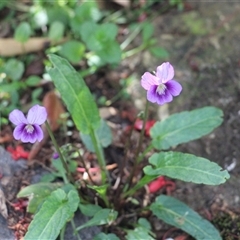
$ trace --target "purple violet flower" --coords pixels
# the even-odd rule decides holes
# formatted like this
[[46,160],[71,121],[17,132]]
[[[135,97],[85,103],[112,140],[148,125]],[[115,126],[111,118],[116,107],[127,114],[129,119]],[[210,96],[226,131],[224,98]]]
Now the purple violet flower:
[[43,132],[40,126],[41,125],[46,121],[47,117],[47,113],[46,108],[38,105],[36,105],[29,109],[27,116],[27,119],[24,115],[23,112],[17,109],[13,110],[9,115],[9,119],[12,123],[16,125],[16,126],[13,132],[13,135],[16,140],[20,140],[25,143],[29,142],[32,143],[38,141],[40,142],[43,138]]
[[147,98],[150,102],[159,104],[160,105],[164,105],[162,104],[170,102],[173,100],[173,96],[177,96],[181,93],[182,89],[182,87],[177,81],[173,80],[174,74],[174,69],[172,65],[168,62],[166,62],[161,65],[157,67],[156,74],[156,76],[155,76],[148,72],[144,73],[141,80],[141,84],[144,89],[147,90]]

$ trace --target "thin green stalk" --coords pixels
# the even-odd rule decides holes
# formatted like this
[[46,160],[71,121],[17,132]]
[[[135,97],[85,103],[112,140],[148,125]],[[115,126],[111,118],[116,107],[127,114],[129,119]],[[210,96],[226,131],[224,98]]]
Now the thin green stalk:
[[143,151],[144,152],[140,154],[137,158],[137,163],[141,162],[148,152],[150,152],[153,148],[154,150],[154,147],[152,143]]
[[121,50],[123,50],[135,39],[142,29],[142,25],[138,24],[140,25],[134,29],[128,37],[120,46]]
[[139,189],[143,187],[147,184],[151,182],[159,176],[147,176],[149,177],[147,181],[143,181],[143,178],[147,177],[146,176],[146,175],[141,179],[140,179],[138,183],[126,192],[125,191],[122,195],[122,197],[126,198],[127,196],[131,196]]
[[81,240],[81,238],[76,228],[76,227],[75,223],[73,219],[71,219],[71,224],[74,232],[77,237],[78,240]]
[[124,93],[125,89],[121,89],[116,95],[109,100],[106,101],[105,105],[108,106],[109,106],[122,97],[123,93]]
[[90,131],[90,136],[94,146],[95,152],[97,156],[99,167],[100,165],[102,181],[103,184],[106,183],[106,180],[108,176],[108,172],[106,168],[106,164],[104,154],[103,155],[103,150],[98,141],[96,135],[95,131],[92,128]]
[[[126,167],[127,158],[127,154],[130,146],[130,142],[134,127],[136,121],[136,117],[131,127],[131,129],[126,142],[125,141],[124,150],[124,156],[122,161],[121,161],[122,163],[120,167],[120,172],[119,176],[120,180],[119,181],[121,185],[123,176],[124,172],[124,168]],[[122,188],[118,186],[116,193],[114,197],[115,204],[113,205],[118,206],[119,204],[119,196],[123,193],[121,192],[125,189],[122,189]]]
[[139,162],[138,161],[139,154],[142,147],[142,145],[145,129],[146,123],[148,116],[149,101],[147,101],[146,104],[144,114],[143,124],[140,134],[140,136],[137,148],[135,155],[134,161],[134,165],[130,176],[129,179],[128,184],[129,182],[129,187],[127,188],[130,188],[131,187],[133,178],[137,168]]
[[137,150],[135,155],[135,159],[137,159],[139,155],[142,145],[144,134],[145,130],[146,122],[148,118],[149,100],[148,102],[147,100],[144,113],[143,125],[141,130],[140,137],[138,144]]
[[148,45],[144,44],[141,45],[135,48],[123,53],[122,56],[124,60],[126,58],[132,56],[142,51],[147,48]]
[[67,177],[64,171],[63,171],[62,175],[63,173],[63,178],[65,183],[69,183],[69,181],[73,183],[74,182],[73,180],[67,164],[66,161],[65,161],[61,151],[53,134],[50,127],[49,123],[46,120],[45,124],[50,137],[56,150],[58,153],[62,164],[67,174]]
[[66,223],[62,229],[61,228],[60,235],[60,240],[64,240],[64,235],[66,227]]

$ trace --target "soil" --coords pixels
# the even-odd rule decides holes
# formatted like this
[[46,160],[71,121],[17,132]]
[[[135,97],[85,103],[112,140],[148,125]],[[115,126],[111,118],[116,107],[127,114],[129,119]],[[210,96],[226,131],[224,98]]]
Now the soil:
[[[176,147],[174,150],[192,154],[206,158],[219,164],[223,169],[227,169],[231,176],[227,182],[219,186],[206,186],[176,181],[176,189],[171,194],[191,207],[213,223],[221,232],[223,239],[232,240],[240,239],[240,164],[240,150],[239,146],[240,134],[240,59],[239,55],[240,49],[240,2],[235,1],[227,2],[195,2],[190,1],[184,5],[185,9],[182,13],[175,9],[160,15],[154,20],[155,30],[154,35],[158,41],[158,45],[164,48],[169,52],[170,58],[168,59],[175,68],[175,77],[183,86],[183,93],[171,103],[163,106],[151,105],[151,118],[162,119],[173,113],[211,105],[220,108],[224,113],[224,121],[222,125],[209,135],[195,141]],[[132,97],[131,101],[118,101],[112,105],[121,114],[117,117],[111,116],[110,121],[118,127],[114,131],[114,144],[106,152],[110,159],[118,159],[114,162],[122,161],[117,155],[122,152],[121,140],[118,135],[118,129],[128,124],[134,114],[144,107],[145,95],[139,84],[139,79],[144,72],[155,70],[156,66],[160,65],[161,61],[152,57],[149,52],[145,51],[128,59],[124,60],[119,68],[109,71],[104,71],[86,80],[96,96],[106,95],[111,99],[119,89],[119,79],[134,71],[136,79],[128,89]],[[183,236],[182,233],[169,228],[169,226],[156,224],[155,218],[150,218],[153,226],[158,235],[158,239],[164,239],[168,237]],[[137,46],[138,39],[134,42]]]

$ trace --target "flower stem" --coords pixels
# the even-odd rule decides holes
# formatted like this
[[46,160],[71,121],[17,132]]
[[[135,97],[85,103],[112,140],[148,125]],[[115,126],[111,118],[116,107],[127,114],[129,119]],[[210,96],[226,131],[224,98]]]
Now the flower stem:
[[[131,174],[129,178],[129,182],[127,183],[129,183],[128,190],[131,187],[133,178],[137,168],[139,161],[139,154],[142,147],[143,138],[145,130],[146,123],[148,116],[149,101],[147,101],[146,104],[144,114],[143,124],[140,134],[140,136],[137,148],[135,155],[133,168]],[[142,156],[141,154],[140,156]]]
[[76,228],[75,222],[74,221],[72,217],[71,222],[71,224],[74,231],[74,235],[76,235],[77,239],[80,240],[81,240],[81,238]]
[[[124,146],[124,156],[122,161],[121,162],[120,169],[119,180],[120,184],[122,183],[122,179],[124,174],[124,168],[126,167],[127,159],[127,154],[129,150],[130,146],[130,142],[132,135],[134,127],[136,121],[136,117],[131,127],[130,132]],[[122,189],[121,186],[118,186],[117,190],[114,197],[115,206],[119,206],[120,200],[119,202],[119,197],[122,193]]]
[[144,152],[140,154],[137,158],[137,163],[141,162],[148,152],[152,150],[154,147],[152,144],[152,143],[143,151]]
[[102,182],[103,184],[106,183],[106,180],[108,176],[108,172],[106,168],[105,158],[104,157],[103,150],[98,141],[96,135],[95,131],[92,128],[90,131],[90,136],[94,146],[95,152],[97,156],[98,163],[100,167],[101,171]]
[[62,164],[67,174],[67,178],[64,171],[63,172],[63,178],[66,184],[67,182],[68,184],[68,180],[73,183],[74,182],[73,180],[67,164],[66,163],[66,162],[59,147],[55,138],[51,130],[49,123],[46,120],[45,124],[50,137],[56,150],[58,153]]

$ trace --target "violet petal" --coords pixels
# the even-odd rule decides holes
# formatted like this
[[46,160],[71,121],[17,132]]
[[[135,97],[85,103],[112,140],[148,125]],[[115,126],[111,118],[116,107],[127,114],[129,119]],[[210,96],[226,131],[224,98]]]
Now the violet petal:
[[31,108],[30,108],[28,112],[27,119],[30,124],[36,124],[40,125],[44,123],[46,121],[47,117],[47,113],[46,108],[38,105],[36,105]]
[[35,131],[31,134],[35,134],[36,135],[36,139],[40,142],[41,140],[42,142],[43,136],[44,138],[43,131],[40,126],[35,124],[34,126],[33,124],[34,130]]
[[16,140],[20,140],[23,132],[26,125],[23,123],[19,123],[21,124],[18,124],[15,128],[13,132],[13,135]]
[[12,123],[16,125],[22,124],[24,124],[22,123],[27,124],[27,120],[22,111],[21,111],[17,109],[13,110],[9,115],[9,119]]
[[172,65],[168,62],[166,62],[157,67],[156,76],[160,79],[162,83],[165,83],[170,80],[174,77],[174,69]]
[[32,143],[36,142],[37,138],[37,135],[36,134],[27,132],[27,131],[24,127],[24,129],[21,136],[21,141],[25,143],[29,142]]
[[160,95],[158,93],[157,100],[157,104],[162,105],[166,103],[170,102],[174,99],[173,98],[169,91],[167,90],[166,89],[165,93]]
[[157,101],[157,97],[158,97],[156,92],[157,86],[155,85],[153,86],[151,86],[149,90],[147,92],[147,97],[148,101],[153,102],[151,103],[155,103]]
[[159,82],[157,77],[148,72],[147,72],[145,73],[144,73],[142,77],[141,82],[142,87],[146,90],[149,90],[151,86],[155,85],[159,85]]
[[165,84],[167,88],[167,89],[173,96],[177,96],[181,93],[182,89],[182,87],[178,82],[174,80],[171,80],[169,81]]

